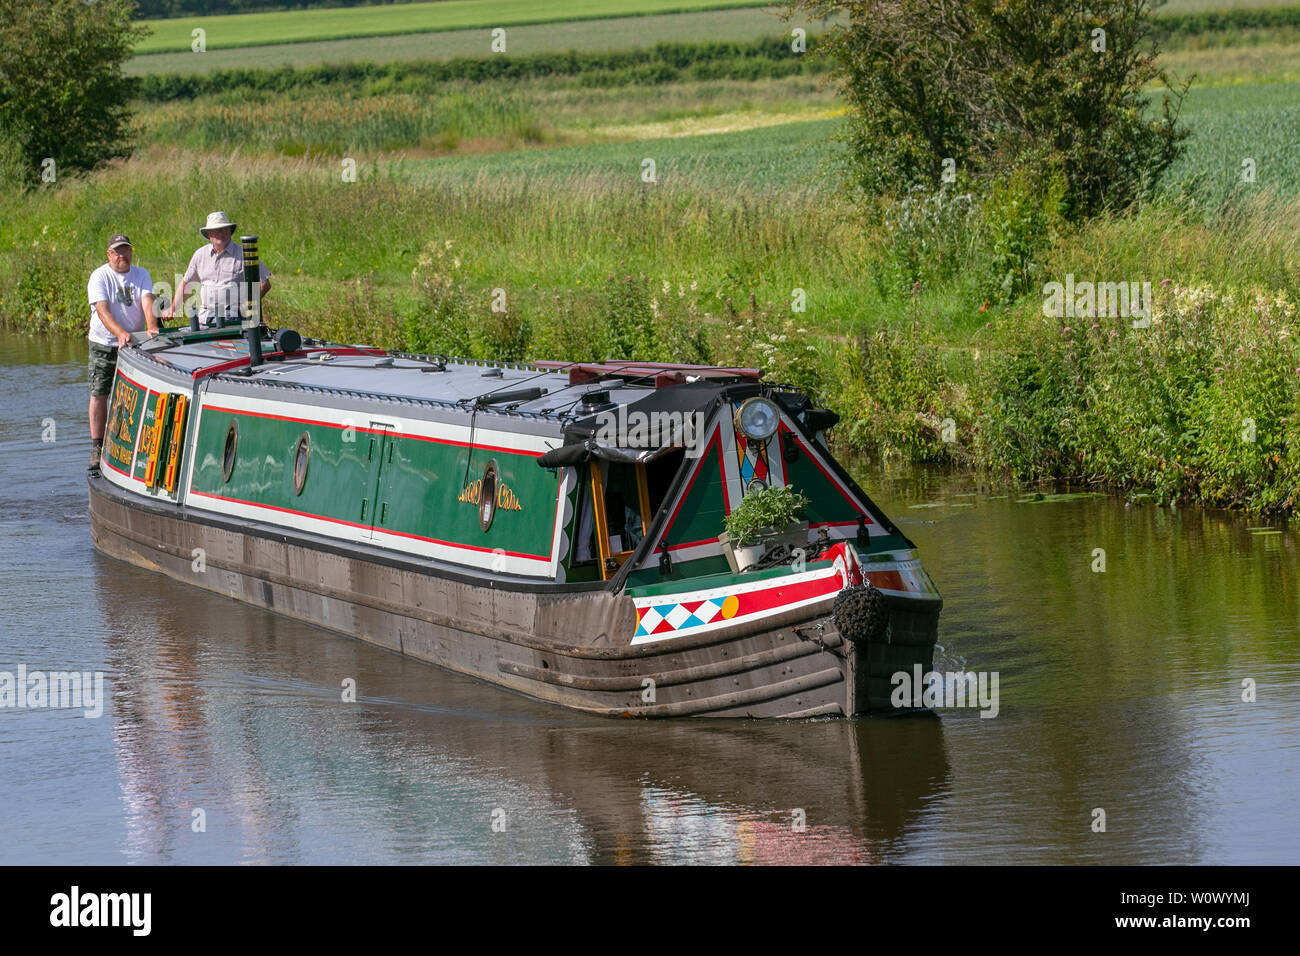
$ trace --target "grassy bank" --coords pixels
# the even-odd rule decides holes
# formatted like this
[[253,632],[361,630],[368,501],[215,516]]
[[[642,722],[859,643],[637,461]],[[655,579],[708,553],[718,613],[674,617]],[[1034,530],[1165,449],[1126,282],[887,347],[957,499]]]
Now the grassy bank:
[[[82,290],[104,234],[130,227],[141,262],[160,280],[180,268],[200,239],[194,230],[203,210],[225,206],[261,233],[277,285],[267,311],[274,321],[313,334],[415,350],[516,358],[636,356],[648,359],[752,363],[813,390],[845,416],[838,440],[884,455],[953,462],[1021,477],[1068,476],[1105,486],[1149,489],[1162,498],[1285,510],[1293,506],[1300,465],[1291,432],[1300,414],[1296,303],[1300,301],[1300,201],[1264,193],[1207,213],[1175,195],[1134,215],[1099,220],[1043,249],[1037,282],[1068,273],[1102,281],[1151,281],[1156,303],[1151,325],[1139,330],[1122,318],[1044,318],[1038,294],[986,306],[980,283],[999,268],[995,231],[969,221],[960,243],[962,269],[936,273],[899,291],[898,236],[856,221],[852,210],[811,187],[748,191],[686,176],[644,186],[635,175],[580,173],[472,178],[453,174],[410,179],[408,167],[372,168],[355,183],[339,182],[331,165],[306,161],[198,160],[178,183],[175,156],[156,156],[51,192],[5,196],[0,234],[7,272],[0,312],[13,324],[80,332],[86,322]],[[807,311],[793,312],[791,294],[798,287],[807,296]],[[490,310],[495,289],[505,290],[507,313]]]

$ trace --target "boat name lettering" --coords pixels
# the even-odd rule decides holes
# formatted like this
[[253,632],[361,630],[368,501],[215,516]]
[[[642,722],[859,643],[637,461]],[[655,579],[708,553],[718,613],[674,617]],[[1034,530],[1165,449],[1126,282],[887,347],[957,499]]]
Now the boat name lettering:
[[138,412],[143,396],[143,390],[119,375],[115,383],[112,404],[113,412],[107,428],[107,448],[109,460],[126,469],[130,468],[135,445],[136,429],[139,419]]
[[[514,492],[503,482],[497,482],[496,507],[505,510],[522,511],[522,505]],[[482,489],[482,479],[477,479],[465,487],[457,499],[459,502],[471,504],[476,506],[480,504]]]

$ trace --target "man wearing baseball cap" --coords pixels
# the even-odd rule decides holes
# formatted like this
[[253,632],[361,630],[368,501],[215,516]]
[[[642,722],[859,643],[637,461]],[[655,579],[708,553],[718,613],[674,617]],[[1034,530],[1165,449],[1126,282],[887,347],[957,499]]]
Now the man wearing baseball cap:
[[[201,327],[239,322],[239,307],[242,300],[243,256],[241,245],[230,241],[236,224],[230,221],[224,212],[218,211],[208,215],[206,222],[198,231],[210,242],[194,252],[170,306],[163,313],[163,318],[173,318],[176,301],[183,303],[186,286],[197,282],[200,287],[200,303],[199,316]],[[260,297],[265,298],[269,291],[271,274],[264,264],[260,264]]]
[[133,334],[147,329],[150,336],[158,333],[159,325],[155,311],[152,281],[147,271],[132,264],[133,248],[126,234],[115,234],[108,241],[107,262],[92,273],[88,283],[88,298],[91,309],[90,317],[88,374],[90,387],[89,415],[92,444],[91,469],[98,469],[104,436],[108,399],[114,379],[118,348],[131,343]]

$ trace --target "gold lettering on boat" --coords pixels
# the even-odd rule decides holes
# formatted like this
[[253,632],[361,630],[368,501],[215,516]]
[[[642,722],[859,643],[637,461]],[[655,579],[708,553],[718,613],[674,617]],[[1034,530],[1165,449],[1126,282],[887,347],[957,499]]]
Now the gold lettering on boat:
[[[503,510],[522,511],[522,506],[516,494],[503,482],[497,482],[496,507]],[[482,478],[468,483],[456,499],[460,502],[477,506],[481,503],[482,489]]]

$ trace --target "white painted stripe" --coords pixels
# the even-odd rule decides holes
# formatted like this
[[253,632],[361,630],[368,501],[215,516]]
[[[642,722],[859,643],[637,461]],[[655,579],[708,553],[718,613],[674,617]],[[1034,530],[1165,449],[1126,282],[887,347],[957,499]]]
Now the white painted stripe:
[[835,566],[802,573],[756,581],[752,583],[727,585],[699,591],[665,593],[655,596],[634,597],[634,603],[639,609],[658,605],[688,603],[779,588],[792,586],[815,581],[834,576],[840,576],[841,572]]
[[407,555],[434,559],[476,570],[494,570],[499,573],[516,574],[533,577],[551,577],[551,562],[546,559],[534,559],[470,550],[390,533],[365,527],[356,527],[310,516],[294,514],[266,507],[208,497],[198,492],[192,492],[187,502],[188,507],[226,516],[240,517],[317,534],[337,540],[376,545]]

